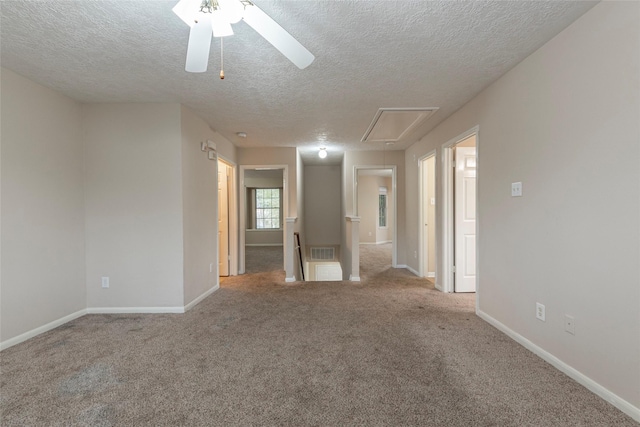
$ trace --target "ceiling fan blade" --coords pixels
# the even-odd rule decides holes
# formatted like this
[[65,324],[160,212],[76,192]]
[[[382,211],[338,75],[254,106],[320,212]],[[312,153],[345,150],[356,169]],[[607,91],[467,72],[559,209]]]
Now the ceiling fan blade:
[[186,63],[185,70],[188,72],[198,73],[205,72],[207,69],[212,35],[212,28],[210,19],[205,19],[200,20],[191,28],[189,38],[186,59]]
[[200,0],[180,0],[172,9],[173,12],[190,27],[193,27],[199,15],[199,6],[201,2]]
[[255,4],[245,7],[243,20],[277,49],[300,69],[304,69],[314,61],[315,57],[300,43]]

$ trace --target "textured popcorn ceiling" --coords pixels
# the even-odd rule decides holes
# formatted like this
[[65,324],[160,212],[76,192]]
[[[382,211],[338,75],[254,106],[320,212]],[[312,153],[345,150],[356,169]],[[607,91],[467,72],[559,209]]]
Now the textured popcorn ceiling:
[[[217,131],[239,146],[299,146],[306,163],[318,162],[317,148],[327,145],[331,159],[340,159],[334,152],[346,150],[383,149],[382,143],[368,144],[359,142],[379,107],[437,107],[441,108],[426,124],[390,149],[403,150],[593,6],[595,2],[577,1],[378,1],[255,1],[264,10],[316,56],[314,64],[301,71],[243,22],[234,25],[235,35],[224,40],[225,80],[219,80],[220,50],[219,39],[213,39],[208,73],[190,74],[183,71],[189,28],[170,10],[178,0],[98,1],[4,1],[0,2],[1,65],[81,102],[179,102],[193,109]],[[248,132],[246,140],[235,136],[238,131]]]

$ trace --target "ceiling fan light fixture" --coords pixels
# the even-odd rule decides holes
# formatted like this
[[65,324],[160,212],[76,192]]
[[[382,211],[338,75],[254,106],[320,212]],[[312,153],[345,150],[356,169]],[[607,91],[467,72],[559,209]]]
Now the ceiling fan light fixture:
[[321,147],[318,153],[319,158],[323,159],[327,157],[327,152],[326,148],[323,147],[322,149]]
[[219,9],[214,11],[211,15],[211,24],[213,32],[213,37],[224,37],[233,35],[233,31],[231,25],[227,19],[226,15]]
[[234,24],[240,21],[243,17],[245,8],[242,2],[238,0],[218,0],[219,5],[221,10],[226,17],[226,19],[230,24]]
[[[315,57],[299,42],[290,34],[250,0],[180,0],[171,10],[191,28],[187,50],[187,64],[185,68],[186,72],[205,72],[209,56],[210,39],[213,32],[213,37],[222,37],[234,35],[231,24],[237,22],[241,19],[271,44],[300,69],[304,69],[314,61]],[[204,34],[202,26],[206,22],[208,29],[208,34]],[[222,79],[225,73],[221,72]]]

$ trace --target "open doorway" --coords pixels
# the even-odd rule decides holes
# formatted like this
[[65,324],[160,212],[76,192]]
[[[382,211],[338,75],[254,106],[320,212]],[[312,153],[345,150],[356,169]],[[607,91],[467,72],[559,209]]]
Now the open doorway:
[[437,265],[436,260],[436,187],[435,179],[436,177],[436,153],[433,151],[420,159],[419,164],[420,188],[420,203],[419,268],[419,276],[430,278],[435,283]]
[[476,292],[477,286],[477,243],[476,202],[478,171],[477,153],[478,139],[478,131],[477,127],[442,146],[445,167],[443,192],[445,200],[444,223],[444,254],[443,291],[448,292]]
[[284,234],[285,206],[287,206],[286,166],[241,166],[241,191],[240,228],[241,232],[240,257],[240,273],[258,273],[272,271],[284,271]]
[[396,266],[396,200],[395,167],[356,167],[356,188],[355,197],[357,215],[360,219],[359,230],[359,255],[360,277],[370,277]]

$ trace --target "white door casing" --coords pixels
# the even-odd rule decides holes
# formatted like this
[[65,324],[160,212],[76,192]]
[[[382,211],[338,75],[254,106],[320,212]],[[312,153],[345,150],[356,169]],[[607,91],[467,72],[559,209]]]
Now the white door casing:
[[397,230],[398,226],[397,213],[397,186],[397,169],[396,165],[354,165],[353,172],[353,206],[354,216],[359,218],[358,197],[358,179],[359,171],[364,170],[391,170],[392,176],[392,192],[394,196],[387,202],[391,202],[391,206],[387,207],[392,209],[392,220],[393,228],[391,240],[392,240],[392,268],[398,268],[397,257]]
[[455,253],[455,277],[454,292],[476,292],[476,147],[455,147]]
[[[239,213],[238,217],[239,221],[238,263],[238,274],[244,274],[246,270],[245,244],[246,240],[246,225],[247,210],[246,195],[245,172],[248,170],[268,170],[281,169],[283,176],[282,201],[282,216],[287,222],[288,206],[288,187],[287,183],[288,171],[288,165],[239,165],[239,187],[241,194],[239,198]],[[293,260],[293,248],[288,247],[286,242],[285,227],[283,227],[283,255],[286,271],[286,263],[289,256]],[[297,219],[295,216],[293,219]]]
[[436,152],[434,150],[419,159],[419,175],[420,179],[419,200],[420,207],[419,250],[419,277],[435,277],[436,263],[433,259],[435,258],[435,231],[435,191],[435,166]]

